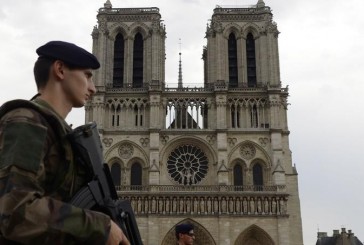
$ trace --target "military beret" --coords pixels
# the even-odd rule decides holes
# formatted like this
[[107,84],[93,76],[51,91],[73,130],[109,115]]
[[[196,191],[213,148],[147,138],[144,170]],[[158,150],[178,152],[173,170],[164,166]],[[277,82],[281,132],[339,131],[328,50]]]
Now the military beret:
[[195,228],[193,226],[192,224],[187,224],[187,223],[185,224],[180,224],[175,227],[176,235],[178,235],[180,233],[184,234],[188,233]]
[[61,41],[50,41],[36,50],[36,53],[41,57],[51,58],[63,61],[67,64],[77,67],[82,68],[88,68],[97,69],[101,66],[99,62],[95,56],[84,49],[72,43]]

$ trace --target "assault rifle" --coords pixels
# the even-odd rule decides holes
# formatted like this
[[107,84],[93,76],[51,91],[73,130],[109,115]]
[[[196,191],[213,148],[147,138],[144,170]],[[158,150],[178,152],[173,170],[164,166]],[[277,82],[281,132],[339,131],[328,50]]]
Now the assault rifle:
[[71,200],[71,204],[81,208],[102,212],[110,216],[113,221],[119,226],[127,237],[131,245],[142,245],[140,234],[138,228],[132,208],[129,200],[118,200],[117,192],[113,183],[108,165],[103,162],[102,146],[96,124],[97,123],[93,122],[75,128],[72,133],[68,135],[72,145],[72,148],[76,157],[76,161],[84,165],[92,178],[86,187],[82,188]]

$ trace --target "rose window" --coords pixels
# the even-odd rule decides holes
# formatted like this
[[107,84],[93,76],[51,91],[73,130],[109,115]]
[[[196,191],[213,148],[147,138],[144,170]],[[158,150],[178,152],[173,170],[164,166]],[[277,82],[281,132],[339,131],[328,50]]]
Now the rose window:
[[205,178],[208,170],[208,160],[205,154],[202,150],[195,146],[191,145],[183,145],[178,147],[172,151],[167,161],[167,169],[170,176],[173,180],[180,184],[187,185],[198,184],[201,180]]

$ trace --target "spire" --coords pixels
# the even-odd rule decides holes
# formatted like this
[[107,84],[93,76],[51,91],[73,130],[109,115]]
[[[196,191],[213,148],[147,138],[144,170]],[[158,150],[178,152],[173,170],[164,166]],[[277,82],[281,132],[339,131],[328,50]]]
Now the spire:
[[181,53],[181,39],[179,39],[179,45],[180,49],[179,56],[179,67],[178,82],[178,88],[183,88],[182,75],[182,68]]
[[112,4],[111,4],[110,0],[107,0],[104,4],[104,8],[112,8]]
[[263,0],[258,0],[257,7],[257,8],[261,8],[265,7],[265,4]]

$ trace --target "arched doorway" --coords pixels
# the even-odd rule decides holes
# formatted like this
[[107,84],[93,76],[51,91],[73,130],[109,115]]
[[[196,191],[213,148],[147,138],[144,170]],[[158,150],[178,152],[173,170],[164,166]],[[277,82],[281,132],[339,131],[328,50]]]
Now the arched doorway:
[[[201,225],[193,220],[189,219],[185,219],[178,223],[176,225],[182,223],[189,223],[193,225],[194,227],[194,231],[196,239],[195,238],[194,245],[216,245],[216,244],[210,233]],[[168,232],[164,238],[161,244],[162,245],[171,245],[176,244],[177,238],[176,240],[175,232],[175,224]]]
[[255,225],[252,225],[245,230],[239,235],[234,244],[235,245],[274,245],[274,243],[272,239],[269,235],[269,234],[259,227]]

